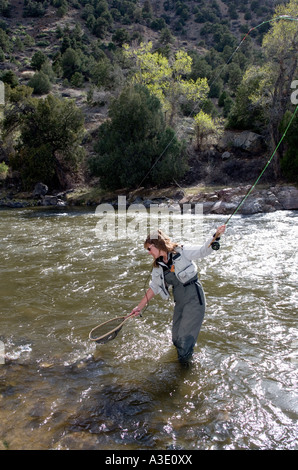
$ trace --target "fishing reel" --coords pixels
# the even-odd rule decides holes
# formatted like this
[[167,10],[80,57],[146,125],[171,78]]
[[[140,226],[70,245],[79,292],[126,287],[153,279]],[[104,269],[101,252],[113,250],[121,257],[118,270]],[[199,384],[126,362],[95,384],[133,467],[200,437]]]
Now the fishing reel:
[[213,240],[211,244],[211,248],[216,251],[218,251],[220,248],[220,242],[219,244],[220,236],[216,237],[217,234],[215,233],[213,236]]
[[215,241],[211,243],[211,248],[216,251],[220,249],[220,243],[217,241]]

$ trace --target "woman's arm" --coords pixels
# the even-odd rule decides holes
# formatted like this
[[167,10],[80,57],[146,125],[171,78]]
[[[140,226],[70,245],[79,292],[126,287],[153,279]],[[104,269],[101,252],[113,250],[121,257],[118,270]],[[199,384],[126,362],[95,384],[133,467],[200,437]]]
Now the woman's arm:
[[213,252],[211,245],[212,242],[219,237],[225,232],[226,227],[227,226],[223,225],[219,227],[218,227],[213,237],[209,239],[201,246],[190,246],[184,245],[183,250],[185,255],[189,260],[193,260],[200,259],[204,258]]
[[142,310],[149,302],[155,295],[155,294],[151,288],[149,288],[146,293],[142,299],[139,303],[137,307],[134,308],[130,314],[130,315],[135,316],[141,315],[140,314]]

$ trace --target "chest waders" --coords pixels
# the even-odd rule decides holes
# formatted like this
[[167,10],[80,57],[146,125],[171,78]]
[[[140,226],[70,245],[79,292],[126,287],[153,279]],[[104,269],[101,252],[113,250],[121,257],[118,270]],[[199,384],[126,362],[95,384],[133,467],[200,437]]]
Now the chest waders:
[[183,364],[188,363],[191,358],[201,327],[204,318],[205,310],[205,297],[203,289],[201,285],[196,277],[185,284],[182,284],[177,278],[173,272],[168,271],[164,273],[166,283],[173,286],[173,292],[175,305],[173,318],[172,331],[172,340],[177,350],[178,356],[178,360]]

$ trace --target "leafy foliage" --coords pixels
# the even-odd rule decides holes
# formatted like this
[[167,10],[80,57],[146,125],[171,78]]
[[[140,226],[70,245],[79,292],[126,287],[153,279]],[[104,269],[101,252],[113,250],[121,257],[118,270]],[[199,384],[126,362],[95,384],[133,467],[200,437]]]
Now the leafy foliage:
[[45,73],[41,72],[36,72],[34,76],[32,77],[28,83],[28,86],[32,88],[34,93],[34,94],[41,95],[49,93],[51,89],[51,84],[49,78]]
[[213,119],[212,117],[201,110],[194,118],[196,126],[197,143],[199,149],[203,149],[203,145],[207,142],[210,137],[215,135],[220,136],[223,131],[223,127],[218,119]]
[[8,165],[5,164],[5,162],[1,162],[3,163],[0,163],[0,181],[6,178],[6,177],[8,173],[9,169]]
[[258,133],[264,127],[267,118],[266,115],[267,106],[270,105],[271,96],[268,92],[264,92],[264,88],[268,89],[268,88],[272,83],[267,67],[253,66],[247,70],[238,89],[235,101],[228,118],[228,126],[243,130],[248,128]]
[[[50,95],[43,99],[31,99],[26,102],[23,108],[23,112],[19,115],[19,129],[20,135],[15,155],[11,159],[12,167],[19,170],[25,187],[30,188],[38,181],[42,181],[52,187],[58,185],[64,188],[67,184],[67,174],[76,171],[78,163],[83,155],[81,144],[84,120],[81,112],[72,101],[60,99]],[[7,124],[7,117],[5,123]]]
[[[298,145],[298,117],[296,116],[291,125],[286,136],[285,140],[287,144],[287,149],[281,161],[281,168],[283,173],[290,181],[297,182],[298,180],[298,155],[297,151]],[[281,123],[281,132],[284,132],[291,118],[292,114],[290,111],[287,111]]]
[[170,124],[173,120],[173,116],[177,110],[177,104],[182,97],[194,103],[198,103],[202,102],[206,99],[209,89],[206,78],[199,78],[195,81],[190,78],[186,78],[191,72],[192,59],[185,51],[181,50],[177,51],[172,61],[171,61],[158,52],[152,52],[152,42],[146,44],[142,44],[137,49],[124,46],[126,56],[134,59],[136,66],[136,72],[133,77],[133,81],[147,86],[150,91],[159,99],[162,104],[165,111],[170,111]]
[[[246,72],[240,85],[237,90],[236,100],[229,117],[229,125],[239,128],[248,128],[265,133],[270,136],[271,146],[275,147],[281,138],[280,127],[281,120],[291,105],[291,84],[298,71],[298,60],[296,52],[298,48],[298,34],[297,21],[285,20],[277,20],[282,15],[297,17],[297,0],[291,0],[285,5],[280,5],[276,8],[275,21],[263,40],[263,49],[265,56],[265,62],[258,66],[250,66]],[[276,177],[280,177],[280,165],[277,157],[274,161]]]
[[110,119],[102,124],[99,131],[99,139],[96,150],[98,154],[91,162],[91,167],[94,174],[100,177],[101,186],[111,189],[127,187],[131,188],[137,186],[146,176],[150,169],[152,169],[146,183],[162,184],[183,175],[186,169],[186,164],[182,146],[177,140],[173,130],[166,127],[159,100],[144,86],[136,85],[124,90],[119,97],[110,107]]

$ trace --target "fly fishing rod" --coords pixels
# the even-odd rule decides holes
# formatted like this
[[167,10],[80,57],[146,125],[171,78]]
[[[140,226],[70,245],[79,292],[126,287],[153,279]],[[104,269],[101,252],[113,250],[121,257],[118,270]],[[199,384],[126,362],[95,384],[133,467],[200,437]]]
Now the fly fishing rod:
[[[104,322],[92,329],[89,334],[89,339],[99,344],[103,344],[115,338],[128,320],[134,317],[134,315],[130,314],[128,315],[114,318]],[[231,219],[239,210],[254,189],[272,161],[277,151],[285,137],[298,111],[298,105],[297,105],[285,130],[281,138],[265,166],[256,180],[251,186],[236,208],[223,224],[227,226]],[[289,15],[282,15],[265,21],[250,29],[240,42],[227,61],[224,65],[224,67],[230,62],[245,40],[251,33],[254,30],[268,23],[283,19],[283,20],[298,21],[298,18],[292,17]],[[156,160],[148,172],[144,177],[138,187],[139,188],[173,142],[175,136],[173,136]],[[220,233],[215,233],[212,240],[209,245],[214,250],[218,250],[220,246],[218,241],[220,237]],[[210,85],[211,86],[220,75],[222,71],[222,69],[219,74],[215,76]],[[190,117],[194,112],[197,106],[195,106],[190,114]],[[145,310],[149,305],[149,298],[148,301]]]
[[267,162],[265,166],[256,180],[250,188],[247,193],[240,202],[234,211],[228,218],[225,223],[225,225],[227,225],[233,216],[238,212],[240,208],[246,200],[253,190],[258,183],[264,173],[270,164],[274,157],[276,153],[287,133],[287,132],[291,125],[296,115],[298,109],[298,105],[297,105],[293,114],[292,115],[290,120],[279,142],[273,152],[270,158]]
[[[298,109],[298,105],[297,105],[285,130],[280,140],[274,150],[271,156],[267,162],[265,166],[256,180],[249,189],[236,208],[233,212],[228,218],[223,225],[228,225],[231,219],[239,210],[256,186],[273,159],[277,151],[285,137],[294,119]],[[266,24],[279,20],[298,21],[298,17],[293,17],[289,15],[281,15],[274,18],[264,21],[257,25],[251,28],[242,39],[231,55],[227,61],[224,65],[224,67],[230,62],[248,36],[252,33],[251,32],[261,27]],[[209,247],[211,246],[213,250],[217,250],[221,247],[218,241],[220,237],[218,233],[215,233]],[[210,85],[211,86],[220,75],[222,71],[213,79]]]
[[[239,210],[256,186],[268,167],[272,161],[277,151],[285,137],[297,113],[298,109],[298,105],[297,105],[293,114],[292,115],[290,120],[280,140],[274,150],[271,156],[256,180],[251,186],[245,195],[239,203],[236,208],[223,224],[227,226],[231,219]],[[209,247],[212,246],[213,249],[218,250],[219,248],[219,244],[217,240],[219,238],[219,234],[215,233]]]
[[[297,106],[282,136],[279,142],[275,148],[270,158],[267,162],[264,168],[256,180],[252,185],[246,194],[240,202],[232,214],[229,216],[224,225],[227,225],[231,219],[239,210],[251,193],[270,164],[283,140],[294,119],[298,109],[298,106]],[[294,21],[298,21],[298,17],[294,17],[284,14],[264,21],[253,27],[247,32],[226,62],[223,66],[223,68],[228,64],[229,64],[248,36],[255,30],[261,27],[266,24],[271,23],[275,21],[281,20]],[[174,136],[173,136],[142,180],[138,187],[139,189],[143,183],[146,179],[154,167],[155,167],[174,140]],[[209,247],[211,246],[213,250],[217,250],[221,247],[218,242],[219,238],[220,238],[218,233],[215,233]],[[221,74],[223,69],[213,78],[213,79],[209,85],[211,87]],[[195,105],[192,111],[189,116],[190,116],[197,110]]]

